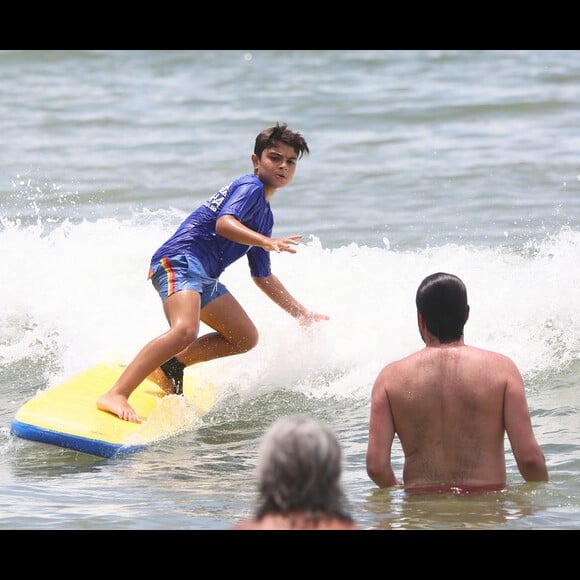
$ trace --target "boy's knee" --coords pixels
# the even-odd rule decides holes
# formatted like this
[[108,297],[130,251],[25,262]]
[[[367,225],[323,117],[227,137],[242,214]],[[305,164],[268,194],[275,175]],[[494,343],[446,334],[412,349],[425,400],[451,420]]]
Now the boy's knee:
[[256,328],[253,331],[242,336],[241,336],[237,342],[237,345],[241,352],[247,352],[252,349],[256,347],[259,341],[259,334]]
[[179,337],[179,341],[181,348],[185,348],[193,342],[195,341],[198,336],[199,328],[194,326],[193,327],[187,326],[174,327],[173,331],[175,335]]

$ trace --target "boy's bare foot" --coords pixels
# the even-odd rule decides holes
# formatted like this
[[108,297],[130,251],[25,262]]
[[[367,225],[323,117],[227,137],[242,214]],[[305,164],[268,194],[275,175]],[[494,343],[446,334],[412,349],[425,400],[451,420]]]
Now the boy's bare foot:
[[118,395],[109,393],[106,393],[97,399],[97,403],[96,404],[98,409],[111,413],[126,421],[136,423],[140,423],[142,422],[133,408],[130,406],[126,397],[122,395]]

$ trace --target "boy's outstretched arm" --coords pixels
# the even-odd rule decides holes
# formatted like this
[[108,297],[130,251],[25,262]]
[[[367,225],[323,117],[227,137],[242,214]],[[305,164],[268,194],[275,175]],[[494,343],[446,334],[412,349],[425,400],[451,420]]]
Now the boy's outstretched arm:
[[272,300],[292,316],[298,320],[301,325],[307,326],[316,321],[329,320],[329,316],[312,311],[306,308],[291,295],[282,283],[273,273],[265,277],[253,277],[255,284]]
[[297,253],[293,246],[297,245],[302,237],[301,235],[295,235],[282,238],[277,238],[269,237],[259,233],[244,225],[232,215],[224,215],[217,220],[216,225],[216,233],[221,236],[238,243],[247,245],[260,247],[267,251]]

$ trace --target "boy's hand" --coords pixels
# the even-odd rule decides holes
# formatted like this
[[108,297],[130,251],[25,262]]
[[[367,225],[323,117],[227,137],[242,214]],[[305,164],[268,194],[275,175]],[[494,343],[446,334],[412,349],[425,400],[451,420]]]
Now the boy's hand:
[[264,246],[264,249],[268,251],[274,251],[278,253],[283,251],[291,253],[296,253],[296,249],[291,246],[298,245],[299,241],[303,236],[301,235],[294,235],[284,238],[270,238],[269,243]]
[[329,316],[312,311],[307,311],[306,313],[298,317],[298,321],[300,325],[304,327],[308,327],[314,322],[325,320],[329,320],[330,318]]

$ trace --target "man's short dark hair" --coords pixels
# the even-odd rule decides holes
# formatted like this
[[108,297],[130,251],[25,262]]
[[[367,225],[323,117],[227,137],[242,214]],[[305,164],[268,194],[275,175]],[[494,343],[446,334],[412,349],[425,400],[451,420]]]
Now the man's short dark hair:
[[463,334],[464,327],[469,310],[466,287],[462,280],[455,275],[443,272],[438,272],[426,277],[421,283],[416,293],[416,304],[418,312],[424,317],[426,326],[430,333],[434,335],[443,343],[449,343],[460,339]]

